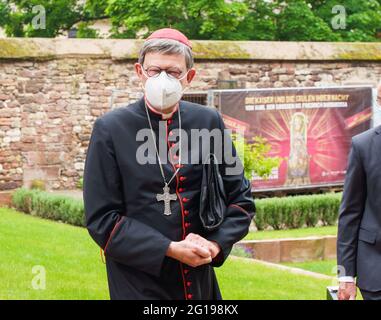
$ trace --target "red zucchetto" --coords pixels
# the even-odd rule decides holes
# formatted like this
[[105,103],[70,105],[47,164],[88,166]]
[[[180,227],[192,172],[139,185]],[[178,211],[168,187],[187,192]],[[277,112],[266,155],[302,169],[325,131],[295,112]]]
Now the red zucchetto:
[[146,40],[161,38],[166,39],[170,39],[178,41],[184,44],[190,48],[192,48],[189,39],[181,32],[175,29],[169,28],[165,28],[154,31]]

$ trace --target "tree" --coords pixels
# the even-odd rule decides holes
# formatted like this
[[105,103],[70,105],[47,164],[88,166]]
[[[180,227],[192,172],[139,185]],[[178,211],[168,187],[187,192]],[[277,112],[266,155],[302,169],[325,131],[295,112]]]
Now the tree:
[[[53,1],[47,0],[26,0],[6,1],[2,0],[2,4],[9,13],[0,21],[0,25],[4,25],[7,36],[30,37],[55,37],[63,30],[67,30],[71,28],[73,24],[81,19],[81,15],[82,7],[78,5],[76,0],[57,0]],[[45,11],[46,23],[45,28],[37,28],[33,26],[33,21],[38,13],[32,8],[39,8],[38,6],[43,7]],[[16,10],[10,10],[11,6],[14,6]]]
[[9,16],[10,10],[6,3],[2,1],[0,1],[0,26],[3,25],[5,25],[9,20]]
[[[79,26],[79,36],[96,37],[97,35],[96,31],[90,29],[88,22],[97,19],[106,18],[105,10],[109,0],[87,0],[84,4],[77,0],[0,0],[0,26],[4,26],[7,36],[28,37],[55,37],[63,32],[71,29],[75,23],[81,22]],[[45,28],[37,28],[33,26],[33,21],[38,13],[38,8],[43,8],[45,12],[46,24]]]
[[244,175],[248,180],[252,180],[254,174],[260,177],[264,178],[268,178],[272,172],[273,169],[278,167],[283,159],[279,157],[271,157],[267,155],[271,150],[271,146],[266,139],[260,136],[254,136],[250,142],[248,139],[238,135],[237,133],[232,133],[232,140],[236,146],[237,152],[239,156],[243,163],[244,169]]
[[[166,27],[173,27],[183,32],[192,39],[229,40],[318,41],[380,41],[376,34],[381,31],[381,0],[228,0],[88,0],[84,1],[74,0],[0,0],[0,25],[5,29],[7,36],[30,37],[54,37],[72,28],[75,24],[79,23],[78,37],[98,37],[97,33],[91,29],[91,21],[108,17],[112,21],[111,38],[143,38],[156,29]],[[46,28],[34,28],[32,22],[36,15],[32,10],[37,5],[43,7],[46,13]],[[340,10],[345,10],[345,28],[338,28],[332,23],[341,14]]]
[[[328,0],[322,1],[312,0],[308,0],[308,2],[312,7],[317,16],[323,19],[333,29],[335,33],[339,35],[342,41],[380,41],[376,37],[377,31],[381,30],[381,0]],[[339,11],[340,9],[345,16],[345,28],[341,29],[335,28],[332,24],[332,18],[338,13],[333,13],[332,10],[335,6]]]
[[277,22],[279,40],[288,41],[336,41],[340,40],[340,37],[334,33],[323,19],[315,15],[310,6],[303,0],[289,0],[283,2],[284,4],[280,10],[279,16]]
[[276,10],[277,6],[277,2],[271,2],[264,0],[245,0],[245,3],[248,9],[248,13],[245,17],[240,23],[238,27],[239,36],[241,40],[278,40],[277,31]]
[[235,40],[238,36],[235,31],[238,25],[245,15],[247,11],[247,7],[244,3],[233,1],[230,3],[224,0],[200,0],[196,1],[178,0],[115,0],[110,2],[106,9],[106,13],[111,17],[113,24],[113,33],[115,37],[144,37],[158,28],[171,27],[181,30],[186,33],[189,38],[194,39],[216,39],[214,40],[226,39]]

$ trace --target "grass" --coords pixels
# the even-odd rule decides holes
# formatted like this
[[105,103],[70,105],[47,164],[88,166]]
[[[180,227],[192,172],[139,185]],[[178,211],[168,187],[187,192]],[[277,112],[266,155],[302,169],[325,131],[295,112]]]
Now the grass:
[[336,275],[336,271],[337,261],[335,260],[323,260],[319,261],[310,261],[306,262],[290,263],[281,263],[288,266],[289,266],[307,270],[331,276],[335,276]]
[[[281,263],[284,265],[288,266],[302,269],[319,273],[331,276],[335,276],[336,274],[337,263],[336,258],[335,260],[331,260],[311,261],[307,262],[289,263]],[[362,300],[362,298],[360,290],[357,290],[357,296],[356,300]]]
[[[20,213],[12,209],[0,208],[0,299],[109,299],[105,266],[100,260],[99,249],[89,236],[86,229],[43,219]],[[223,266],[215,269],[221,290],[224,299],[283,299],[287,300],[296,299],[300,300],[309,299],[325,299],[325,287],[332,284],[330,280],[323,280],[291,273],[247,260],[240,260],[229,258]],[[42,266],[46,269],[46,290],[36,290],[32,288],[32,280],[36,275],[32,273],[32,268],[37,265]]]
[[217,276],[224,299],[238,299],[261,300],[316,300],[325,299],[326,296],[325,291],[327,286],[332,285],[332,281],[313,278],[308,276],[292,274],[290,272],[259,264],[249,259],[236,260],[234,259],[229,259],[221,269],[216,269]]
[[323,227],[316,227],[296,229],[282,230],[261,231],[251,232],[250,231],[244,240],[262,240],[270,239],[293,238],[300,238],[312,236],[318,236],[337,235],[337,226],[325,226]]
[[[99,250],[95,243],[91,241],[86,230],[82,228],[39,218],[20,213],[15,210],[0,208],[0,243],[1,247],[0,254],[0,276],[2,280],[0,284],[0,299],[108,299],[105,267],[100,261]],[[33,276],[32,269],[35,265],[44,267],[46,271],[46,290],[33,290],[32,285]]]

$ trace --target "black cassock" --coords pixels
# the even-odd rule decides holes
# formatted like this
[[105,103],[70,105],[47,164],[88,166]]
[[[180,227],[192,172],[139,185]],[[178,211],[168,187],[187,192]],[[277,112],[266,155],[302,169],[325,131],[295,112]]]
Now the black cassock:
[[[224,162],[221,166],[225,189],[228,196],[228,205],[223,222],[216,231],[208,232],[204,231],[198,214],[202,166],[201,158],[198,164],[181,164],[179,172],[170,184],[170,194],[177,194],[177,200],[170,202],[172,215],[164,215],[164,203],[156,199],[157,194],[162,194],[164,184],[158,163],[139,165],[136,154],[138,149],[144,143],[137,138],[137,132],[141,129],[150,129],[145,108],[144,97],[134,103],[111,111],[96,119],[91,136],[85,162],[83,194],[87,228],[92,238],[104,250],[111,299],[222,299],[213,267],[220,267],[228,256],[234,243],[243,238],[247,233],[255,211],[250,184],[243,174],[227,175],[225,169],[232,165]],[[217,110],[181,100],[178,108],[169,119],[163,120],[160,114],[148,109],[154,131],[159,137],[159,122],[165,123],[166,137],[169,148],[173,147],[171,138],[179,125],[178,114],[180,109],[182,129],[191,137],[190,129],[225,129],[221,115]],[[220,253],[211,263],[197,267],[191,267],[165,255],[171,241],[180,241],[190,233],[195,233],[218,243],[222,249]],[[163,165],[167,182],[176,170],[175,166],[169,161]],[[194,145],[189,142],[189,151]]]

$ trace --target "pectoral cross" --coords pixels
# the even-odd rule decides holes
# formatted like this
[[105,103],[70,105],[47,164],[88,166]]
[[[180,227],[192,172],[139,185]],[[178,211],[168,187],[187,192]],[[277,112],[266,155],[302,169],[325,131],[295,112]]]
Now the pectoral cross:
[[163,194],[158,194],[156,195],[157,201],[164,201],[164,215],[171,215],[170,201],[173,201],[177,199],[177,195],[175,194],[170,194],[170,189],[166,183],[165,186],[163,188]]

